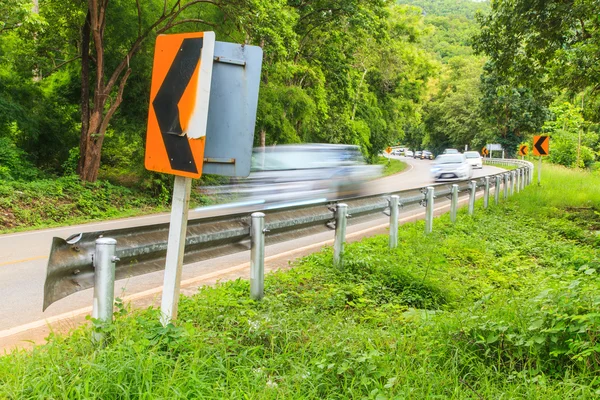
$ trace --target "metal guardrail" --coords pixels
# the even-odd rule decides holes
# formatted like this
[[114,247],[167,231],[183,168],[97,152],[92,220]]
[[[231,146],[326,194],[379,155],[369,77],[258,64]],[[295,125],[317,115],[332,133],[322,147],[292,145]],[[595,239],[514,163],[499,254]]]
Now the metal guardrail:
[[[168,235],[169,223],[112,230],[80,233],[65,239],[54,237],[48,262],[46,279],[44,287],[44,310],[54,302],[74,293],[94,286],[94,256],[96,240],[105,236],[117,240],[115,280],[146,274],[164,269]],[[243,213],[214,217],[192,219],[188,222],[186,239],[184,264],[200,261],[249,249],[252,210]],[[265,239],[268,244],[335,228],[335,214],[336,202],[325,202],[318,204],[286,208],[276,211],[254,210],[265,212],[265,230],[269,232]],[[342,200],[347,206],[347,212],[354,217],[369,217],[382,213],[390,214],[390,196],[397,195],[400,208],[427,204],[427,187],[419,188]],[[513,171],[499,173],[476,179],[474,192],[470,180],[456,182],[459,192],[466,193],[470,189],[471,195],[481,188],[486,188],[486,207],[490,187],[499,187],[500,179],[488,179],[494,176],[502,177],[504,192],[507,198],[509,174],[513,194],[516,176],[520,178],[518,187],[523,188],[526,179],[529,184],[533,173],[533,163],[519,160],[485,159],[486,164],[518,167]],[[452,184],[434,184],[435,197],[453,196]],[[495,190],[495,199],[498,204],[499,190]]]

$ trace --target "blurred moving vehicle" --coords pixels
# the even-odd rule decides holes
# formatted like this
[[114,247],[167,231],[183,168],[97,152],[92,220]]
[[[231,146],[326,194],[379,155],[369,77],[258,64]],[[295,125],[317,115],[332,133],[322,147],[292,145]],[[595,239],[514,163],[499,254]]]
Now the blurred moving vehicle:
[[440,155],[435,159],[433,167],[431,169],[431,175],[435,181],[450,180],[458,180],[467,179],[472,176],[472,166],[468,163],[464,154],[457,153],[459,154],[444,154]]
[[457,149],[449,148],[444,150],[443,154],[460,154],[460,153]]
[[483,165],[483,163],[481,155],[476,151],[468,151],[464,153],[468,163],[470,164],[472,168],[482,169]]
[[251,172],[248,177],[234,180],[232,185],[210,188],[215,192],[233,195],[244,201],[254,204],[265,204],[269,207],[308,203],[357,196],[364,194],[366,180],[381,176],[383,165],[367,165],[358,146],[338,144],[297,144],[293,145],[279,145],[253,149]]
[[405,149],[404,155],[407,157],[413,157],[414,155],[413,151],[407,149],[406,151]]
[[427,150],[425,150],[422,152],[421,159],[426,159],[433,160],[434,158],[433,153]]
[[423,151],[418,151],[414,152],[414,158],[421,158],[422,152]]

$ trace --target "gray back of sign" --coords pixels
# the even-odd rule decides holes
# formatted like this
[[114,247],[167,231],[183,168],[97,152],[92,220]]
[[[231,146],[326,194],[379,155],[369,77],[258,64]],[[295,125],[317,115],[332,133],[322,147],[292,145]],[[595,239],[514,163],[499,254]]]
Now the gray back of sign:
[[254,138],[254,133],[262,64],[262,49],[257,46],[243,45],[216,41],[215,48],[208,116],[204,162],[202,173],[239,177],[249,176]]

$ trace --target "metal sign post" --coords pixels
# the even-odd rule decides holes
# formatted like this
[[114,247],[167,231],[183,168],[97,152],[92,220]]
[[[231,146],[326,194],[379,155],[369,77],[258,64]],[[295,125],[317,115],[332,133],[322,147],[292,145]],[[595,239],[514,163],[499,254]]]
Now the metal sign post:
[[533,154],[539,156],[538,173],[538,185],[541,185],[541,176],[542,156],[546,156],[549,155],[549,136],[545,135],[538,135],[534,137],[533,144]]
[[167,249],[163,290],[161,304],[161,316],[160,320],[164,327],[173,319],[177,317],[178,302],[183,261],[188,217],[189,203],[192,179],[176,175],[175,179]]
[[541,178],[542,160],[542,156],[539,156],[538,171],[538,185],[541,185]]

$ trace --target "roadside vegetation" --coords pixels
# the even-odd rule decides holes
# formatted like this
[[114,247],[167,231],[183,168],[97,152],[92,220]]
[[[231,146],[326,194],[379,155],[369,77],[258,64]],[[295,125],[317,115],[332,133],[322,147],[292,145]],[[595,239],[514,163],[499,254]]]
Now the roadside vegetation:
[[395,174],[404,171],[408,165],[404,162],[393,158],[383,157],[379,156],[376,163],[384,166],[383,172],[383,176],[387,176]]
[[[168,185],[172,186],[170,176],[153,185],[149,180],[147,188],[129,187],[111,183],[107,180],[99,180],[93,183],[83,182],[75,175],[56,178],[39,179],[32,181],[0,181],[0,234],[18,231],[38,229],[143,215],[151,213],[170,211],[171,194]],[[202,195],[199,190],[193,190],[191,196],[191,207],[202,205],[210,201],[208,197]],[[208,176],[193,182],[196,189],[204,180],[216,183],[223,181],[221,177]]]
[[[249,282],[237,280],[201,289],[197,295],[181,298],[178,323],[162,328],[156,309],[134,310],[118,303],[114,325],[81,326],[68,336],[50,335],[46,344],[29,351],[16,351],[0,358],[0,398],[247,398],[252,399],[297,398],[442,398],[465,399],[523,398],[540,399],[597,398],[600,394],[600,292],[600,175],[545,165],[542,186],[532,185],[506,201],[485,211],[479,201],[474,218],[461,211],[454,226],[446,215],[435,220],[433,234],[425,235],[422,221],[399,227],[399,248],[389,251],[385,234],[348,245],[342,269],[333,268],[331,248],[302,259],[293,269],[267,276],[265,299],[259,302],[249,300]],[[90,343],[91,329],[103,330],[107,339],[103,347]]]

